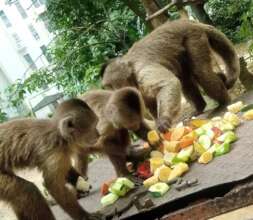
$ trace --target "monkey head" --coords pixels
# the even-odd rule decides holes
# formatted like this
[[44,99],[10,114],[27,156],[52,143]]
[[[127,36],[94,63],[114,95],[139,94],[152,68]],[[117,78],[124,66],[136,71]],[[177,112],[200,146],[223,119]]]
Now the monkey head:
[[114,59],[110,60],[102,66],[101,71],[101,76],[103,77],[102,82],[103,87],[106,89],[110,89],[112,90],[121,88],[129,86],[133,87],[137,87],[137,85],[134,74],[134,70],[133,65],[130,61],[126,61],[119,57]]
[[110,98],[105,108],[105,116],[108,121],[112,123],[112,125],[116,128],[123,128],[134,131],[140,129],[141,124],[143,120],[144,104],[144,102],[141,96],[141,95],[137,89],[130,87],[126,87],[115,91]]
[[79,146],[84,146],[91,145],[95,143],[99,137],[96,127],[98,120],[97,116],[95,114],[85,102],[79,99],[71,99],[61,103],[57,108],[54,115],[52,119],[56,122],[61,136],[68,142],[72,144],[75,144]]

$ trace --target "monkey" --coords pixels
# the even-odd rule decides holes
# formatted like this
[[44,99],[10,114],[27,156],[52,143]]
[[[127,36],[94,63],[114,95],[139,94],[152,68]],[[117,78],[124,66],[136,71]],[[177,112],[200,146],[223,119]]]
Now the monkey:
[[79,99],[71,99],[60,103],[51,119],[36,119],[30,118],[14,120],[0,124],[0,200],[4,201],[10,204],[19,220],[56,220],[42,195],[34,184],[20,177],[16,176],[14,170],[21,168],[33,168],[37,167],[43,174],[45,186],[49,192],[60,206],[75,220],[82,220],[101,219],[101,215],[89,213],[80,206],[75,196],[68,189],[65,185],[67,181],[67,175],[71,167],[71,157],[76,154],[83,153],[81,149],[85,146],[90,146],[96,143],[99,136],[96,128],[98,121],[97,116],[85,102]]
[[[131,143],[130,138],[129,131],[132,131],[143,140],[147,140],[147,134],[149,130],[151,130],[149,126],[144,119],[143,115],[145,110],[144,102],[140,93],[137,89],[128,87],[127,87],[114,91],[98,90],[92,90],[79,97],[81,99],[86,102],[99,118],[97,129],[100,136],[96,145],[84,148],[84,155],[95,153],[101,153],[108,156],[113,166],[118,177],[123,176],[127,176],[137,183],[139,180],[131,176],[126,166],[127,158],[127,149]],[[87,170],[87,159],[83,160],[80,158],[77,164],[78,170]],[[68,179],[72,179],[73,186],[78,177],[78,173],[71,172]]]
[[[156,120],[156,126],[161,132],[165,132],[171,125],[179,112],[181,105],[181,98],[182,92],[186,97],[190,103],[194,105],[197,114],[202,113],[206,107],[206,103],[201,94],[199,87],[201,87],[207,95],[215,100],[221,105],[228,103],[230,99],[228,91],[234,84],[239,75],[240,70],[238,57],[232,44],[228,38],[222,33],[212,26],[185,20],[175,20],[177,21],[168,22],[160,26],[145,37],[134,44],[125,55],[110,60],[102,66],[101,71],[103,89],[117,89],[128,86],[136,87],[142,94],[147,107]],[[215,74],[212,68],[211,59],[211,49],[218,53],[222,58],[226,67],[226,72],[221,74]]]

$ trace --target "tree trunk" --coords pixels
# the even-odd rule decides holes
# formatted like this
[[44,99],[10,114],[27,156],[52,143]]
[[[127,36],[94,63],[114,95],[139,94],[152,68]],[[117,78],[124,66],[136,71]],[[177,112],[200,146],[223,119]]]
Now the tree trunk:
[[209,16],[204,9],[204,3],[199,3],[201,4],[191,4],[190,6],[194,15],[200,22],[208,24],[213,25],[213,23],[209,17]]
[[[161,9],[155,0],[140,0],[142,3],[144,7],[147,14],[147,15],[151,15],[155,13],[157,11]],[[165,13],[162,14],[152,19],[151,20],[150,22],[153,29],[154,29],[166,22],[168,19],[168,15],[167,17]]]

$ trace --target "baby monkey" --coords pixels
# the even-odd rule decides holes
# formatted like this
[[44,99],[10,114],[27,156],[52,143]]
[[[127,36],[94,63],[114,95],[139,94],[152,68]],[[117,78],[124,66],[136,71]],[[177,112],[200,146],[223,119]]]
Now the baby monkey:
[[74,194],[70,192],[65,185],[68,173],[71,167],[71,159],[73,155],[80,153],[79,150],[92,145],[97,141],[98,135],[96,128],[98,120],[96,115],[84,101],[77,99],[71,99],[60,104],[51,119],[20,119],[7,122],[0,125],[0,200],[4,201],[10,204],[19,220],[56,220],[45,200],[36,186],[32,183],[22,178],[15,175],[14,169],[23,168],[37,168],[42,171],[46,188],[60,206],[75,220],[79,220],[102,219],[96,214],[91,214],[84,210],[79,204]]
[[[88,92],[79,98],[85,101],[96,114],[98,116],[99,120],[97,127],[100,137],[97,144],[91,147],[85,148],[86,153],[103,153],[107,155],[114,166],[117,176],[128,176],[132,179],[126,166],[127,158],[127,149],[131,143],[130,138],[129,131],[133,132],[142,139],[146,140],[148,131],[151,130],[144,119],[143,115],[145,110],[144,102],[140,93],[137,89],[128,87],[113,91],[97,90]],[[81,170],[85,171],[87,168],[87,160],[83,160],[80,157],[77,167]],[[72,176],[71,180],[79,178],[78,176],[74,177],[72,172]]]

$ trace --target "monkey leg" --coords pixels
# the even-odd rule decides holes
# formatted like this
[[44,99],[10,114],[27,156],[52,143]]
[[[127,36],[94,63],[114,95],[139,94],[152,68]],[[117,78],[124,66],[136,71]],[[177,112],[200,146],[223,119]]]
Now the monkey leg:
[[19,220],[43,220],[47,219],[48,220],[55,220],[55,219],[47,203],[36,186],[32,183],[23,179],[12,174],[6,174],[0,173],[0,200],[6,201],[10,204]]
[[183,92],[185,96],[194,106],[197,111],[197,114],[199,114],[203,112],[206,106],[206,103],[204,99],[201,94],[196,82],[194,82],[194,80],[190,78],[188,79],[184,79],[182,82],[183,85],[182,86]]
[[186,46],[188,54],[189,62],[192,69],[194,79],[198,82],[201,87],[203,88],[207,95],[215,100],[220,104],[225,104],[229,102],[230,98],[227,90],[222,80],[218,75],[214,73],[212,66],[211,59],[211,52],[208,40],[205,34],[200,35],[202,36],[194,36],[186,41]]
[[170,127],[173,120],[177,116],[181,106],[181,84],[178,78],[169,70],[165,67],[159,64],[155,63],[153,64],[147,65],[139,72],[138,77],[139,86],[143,96],[147,97],[151,100],[153,98],[156,102],[157,111],[156,120],[156,125],[158,129],[162,132],[164,132]]

